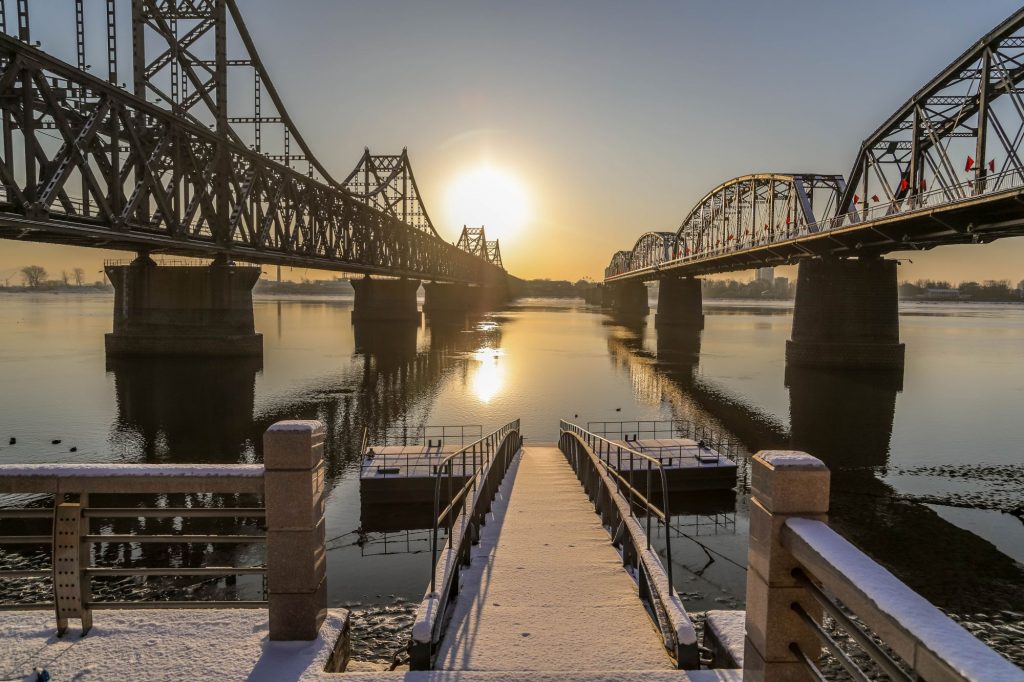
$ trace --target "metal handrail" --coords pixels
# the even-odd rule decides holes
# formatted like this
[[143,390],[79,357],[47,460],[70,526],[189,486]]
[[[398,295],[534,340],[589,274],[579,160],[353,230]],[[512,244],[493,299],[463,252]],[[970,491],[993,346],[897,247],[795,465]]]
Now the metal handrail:
[[[460,564],[469,565],[471,546],[479,541],[480,527],[490,509],[491,502],[505,476],[513,456],[521,447],[520,423],[517,419],[458,451],[445,456],[438,464],[435,477],[434,519],[430,540],[432,560],[430,586],[418,613],[410,648],[410,665],[413,670],[426,670],[431,669],[449,601],[457,594]],[[439,546],[438,537],[442,523],[447,529],[446,543],[453,552],[445,555],[444,572],[438,585]],[[461,459],[464,473],[472,465],[472,472],[458,491],[452,491],[452,471],[455,461]],[[440,509],[442,482],[448,480],[447,492],[449,501],[444,510]],[[453,524],[457,517],[459,524],[457,547]]]
[[[189,477],[172,466],[173,476],[148,476],[110,474],[100,464],[94,472],[83,475],[23,475],[5,476],[2,495],[14,495],[35,492],[51,495],[53,501],[44,507],[0,507],[0,520],[49,522],[51,529],[47,534],[0,535],[0,547],[32,545],[55,547],[53,526],[57,523],[58,505],[63,493],[77,494],[81,505],[79,513],[83,522],[74,541],[83,549],[94,544],[226,544],[251,545],[267,543],[267,534],[203,533],[185,533],[169,534],[148,533],[89,532],[88,519],[182,518],[211,519],[253,519],[262,523],[266,517],[266,507],[95,507],[88,504],[91,490],[123,490],[126,481],[147,483],[145,488],[159,487],[174,490],[184,489],[189,478],[193,488],[230,494],[239,491],[254,492],[263,486],[262,476],[257,477],[250,466],[238,465],[236,474],[224,473],[206,477]],[[97,566],[91,561],[83,561],[71,583],[81,585],[82,595],[89,595],[91,579],[101,577],[158,577],[189,576],[209,578],[267,574],[266,565],[179,567],[160,566],[150,567]],[[267,607],[267,600],[249,601],[223,599],[181,602],[150,599],[136,602],[97,601],[85,599],[82,605],[86,610],[120,608],[234,608]],[[46,590],[56,598],[55,559],[52,555],[48,567],[0,569],[0,581],[15,579],[51,579],[53,585]],[[0,610],[47,608],[38,602],[0,604]],[[18,465],[5,465],[6,470],[18,470]],[[148,489],[139,494],[159,494]],[[88,629],[89,620],[83,622],[84,629]],[[62,491],[54,496],[53,490]]]
[[[629,512],[633,515],[635,503],[639,502],[646,511],[646,529],[647,549],[651,549],[652,523],[652,516],[664,523],[665,529],[666,565],[670,594],[674,592],[672,569],[670,516],[670,502],[665,468],[660,460],[637,450],[614,442],[567,421],[560,419],[560,432],[569,433],[586,443],[604,465],[606,473],[614,480],[619,491],[629,502]],[[647,463],[646,472],[646,495],[641,494],[622,473],[622,458],[624,452],[629,458],[629,470],[631,474],[638,469],[634,466],[637,458]],[[660,478],[663,509],[651,502],[651,473],[656,468]],[[616,458],[615,466],[611,462],[611,454],[614,450]]]
[[[790,575],[873,662],[889,679],[909,682],[925,676],[929,679],[960,680],[1019,679],[1019,670],[833,530],[823,521],[791,515],[782,526],[780,542],[795,564]],[[839,648],[815,618],[811,618],[797,599],[786,597],[791,609],[852,676],[858,679],[868,679],[865,668]],[[821,675],[817,662],[806,656],[800,659],[812,675]],[[871,632],[878,634],[883,643],[876,642]]]
[[[475,442],[445,457],[436,465],[434,505],[434,519],[432,531],[431,548],[432,565],[431,572],[431,593],[436,591],[437,544],[439,527],[443,520],[447,520],[447,542],[450,546],[452,542],[452,515],[458,503],[462,503],[461,513],[469,499],[468,492],[475,488],[480,474],[491,465],[491,454],[496,453],[500,444],[508,434],[520,431],[520,420],[516,419]],[[462,471],[466,476],[467,454],[472,457],[472,470],[463,486],[452,496],[453,461],[461,457]],[[443,511],[439,511],[442,479],[448,480],[448,504]]]

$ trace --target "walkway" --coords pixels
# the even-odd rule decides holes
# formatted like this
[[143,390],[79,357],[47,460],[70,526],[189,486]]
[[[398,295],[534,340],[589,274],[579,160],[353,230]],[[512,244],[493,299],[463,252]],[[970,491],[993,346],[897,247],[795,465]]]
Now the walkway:
[[656,628],[637,595],[637,587],[622,565],[621,559],[567,461],[557,447],[526,446],[518,463],[513,465],[497,497],[470,566],[462,575],[462,588],[435,665],[439,670],[508,671],[635,671],[672,669],[672,663]]

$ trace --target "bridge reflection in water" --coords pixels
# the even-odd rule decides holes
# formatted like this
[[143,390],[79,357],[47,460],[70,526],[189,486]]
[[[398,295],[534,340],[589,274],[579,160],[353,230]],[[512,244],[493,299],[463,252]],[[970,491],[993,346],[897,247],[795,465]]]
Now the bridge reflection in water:
[[[260,358],[111,358],[106,365],[114,383],[118,412],[109,436],[115,452],[132,453],[124,460],[141,463],[201,462],[214,463],[255,462],[262,461],[262,434],[270,424],[283,419],[319,419],[326,425],[325,458],[328,488],[334,487],[359,462],[361,438],[365,427],[371,435],[396,425],[417,426],[425,421],[443,378],[454,372],[467,372],[476,351],[501,347],[501,327],[470,317],[462,317],[422,326],[365,321],[353,324],[353,352],[345,369],[265,406],[256,407],[256,381],[263,367]],[[262,549],[221,543],[213,546],[109,543],[97,546],[97,564],[124,567],[160,565],[188,568],[212,563],[262,563]],[[361,528],[347,539],[365,556],[420,551],[415,530],[429,526],[433,508],[369,505],[361,507]],[[129,599],[157,594],[203,598],[261,598],[263,586],[259,576],[206,580],[183,577],[153,580],[138,585],[129,580],[97,579],[96,594]],[[104,531],[128,534],[168,526],[165,530],[195,534],[258,532],[259,520],[118,518],[105,522]],[[227,505],[224,495],[175,494],[154,501],[152,495],[116,496],[105,502],[97,495],[93,505],[198,507]]]
[[[628,374],[639,402],[655,405],[666,403],[674,418],[715,425],[736,437],[746,455],[762,449],[791,448],[809,452],[824,461],[832,472],[831,525],[928,600],[962,618],[978,613],[1024,610],[1024,596],[1018,588],[1024,578],[1024,568],[983,539],[944,520],[930,508],[895,489],[885,478],[890,474],[891,445],[898,396],[903,388],[903,369],[863,371],[787,366],[784,379],[789,395],[789,420],[788,425],[745,397],[730,392],[700,372],[701,333],[656,329],[633,320],[627,325],[611,319],[607,327],[609,352],[617,368]],[[743,514],[749,489],[745,473],[747,461],[741,459],[738,511]]]

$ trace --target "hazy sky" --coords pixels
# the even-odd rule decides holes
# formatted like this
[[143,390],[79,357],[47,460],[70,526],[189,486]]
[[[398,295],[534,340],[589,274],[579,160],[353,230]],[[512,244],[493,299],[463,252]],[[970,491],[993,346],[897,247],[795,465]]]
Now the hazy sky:
[[[446,201],[451,186],[465,173],[485,163],[517,179],[528,202],[524,227],[499,235],[507,269],[522,277],[598,278],[614,250],[628,248],[646,230],[674,230],[691,206],[722,180],[756,171],[848,173],[861,140],[926,81],[1019,6],[1010,0],[865,2],[614,2],[551,0],[540,2],[353,2],[333,0],[238,0],[264,61],[305,137],[334,176],[346,176],[365,146],[380,154],[409,148],[418,182],[440,234],[453,241],[462,227]],[[915,253],[901,269],[900,278],[937,277],[952,279],[1024,278],[1024,239],[983,246],[942,247],[930,253]],[[95,273],[107,253],[0,241],[0,281],[19,265],[35,262],[54,270],[81,265]]]

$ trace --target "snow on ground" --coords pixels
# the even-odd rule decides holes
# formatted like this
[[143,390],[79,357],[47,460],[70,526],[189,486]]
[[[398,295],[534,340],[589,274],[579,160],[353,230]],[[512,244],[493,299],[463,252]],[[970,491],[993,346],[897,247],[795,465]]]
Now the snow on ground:
[[743,667],[743,658],[745,642],[745,611],[734,611],[712,610],[707,612],[705,622],[705,631],[710,630],[713,637],[729,654],[739,667]]
[[262,609],[198,609],[190,610],[135,610],[94,612],[94,626],[87,636],[81,637],[76,619],[62,639],[55,636],[55,616],[49,611],[13,611],[0,614],[0,681],[31,680],[32,667],[47,668],[55,682],[131,680],[186,682],[192,680],[247,680],[251,682],[276,682],[316,680],[325,667],[332,648],[348,619],[347,610],[331,609],[317,640],[306,642],[269,642],[267,611]]
[[7,477],[19,476],[104,477],[124,476],[128,477],[149,476],[235,476],[258,477],[264,475],[264,466],[257,464],[238,464],[228,465],[206,464],[163,464],[159,465],[106,463],[99,464],[45,463],[43,464],[0,464],[0,476]]
[[470,567],[462,572],[461,590],[437,660],[437,667],[449,670],[502,671],[569,671],[666,670],[672,665],[660,635],[639,598],[635,584],[623,568],[622,561],[564,456],[555,447],[526,447],[516,469],[509,473],[497,497]]

